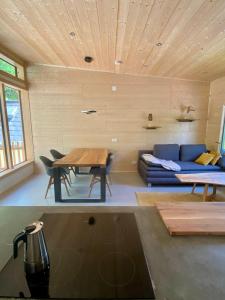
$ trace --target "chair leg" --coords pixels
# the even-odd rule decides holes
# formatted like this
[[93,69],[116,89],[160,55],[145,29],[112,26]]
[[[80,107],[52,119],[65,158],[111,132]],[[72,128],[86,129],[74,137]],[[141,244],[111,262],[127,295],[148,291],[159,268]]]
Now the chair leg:
[[110,195],[111,197],[112,195],[109,183],[107,176],[106,179],[106,184],[108,188]]
[[89,187],[91,187],[93,185],[95,176],[93,174],[92,177]]
[[68,176],[70,184],[72,184],[71,176],[69,172]]
[[96,179],[98,178],[94,175],[93,176],[90,184],[90,188],[88,197],[90,197],[94,184],[97,183]]
[[76,177],[76,173],[73,167],[70,168],[70,169],[74,174]]
[[68,178],[67,174],[64,175],[65,179],[70,187],[71,187],[71,184]]
[[112,184],[112,180],[110,175],[107,175],[108,181],[111,186]]
[[94,184],[93,183],[90,187],[88,198],[89,196],[90,198],[91,194]]
[[46,199],[50,186],[51,186],[53,177],[51,175],[49,179],[49,180],[46,191],[45,195],[45,199]]
[[[66,179],[65,180],[66,176],[64,174],[62,177],[62,180],[65,186],[68,196],[70,196],[69,191],[67,186]],[[68,180],[68,179],[67,178],[67,180]]]

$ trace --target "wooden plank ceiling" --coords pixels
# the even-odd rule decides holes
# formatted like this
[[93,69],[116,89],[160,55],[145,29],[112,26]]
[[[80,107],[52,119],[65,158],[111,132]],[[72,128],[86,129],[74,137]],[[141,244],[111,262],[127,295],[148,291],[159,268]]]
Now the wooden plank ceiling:
[[[48,64],[75,67],[76,68],[131,74],[186,78],[201,80],[211,80],[225,75],[225,0],[219,0],[86,0],[1,0],[0,19],[0,43],[19,55],[30,63]],[[90,64],[83,62],[84,56],[92,56],[95,60]],[[124,62],[121,64],[114,64],[118,60]]]

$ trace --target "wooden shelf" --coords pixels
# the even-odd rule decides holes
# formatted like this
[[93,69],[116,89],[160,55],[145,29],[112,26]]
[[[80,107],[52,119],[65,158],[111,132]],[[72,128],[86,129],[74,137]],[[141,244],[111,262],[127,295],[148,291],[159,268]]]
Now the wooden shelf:
[[158,126],[145,126],[142,128],[149,130],[154,130],[162,127]]
[[179,122],[192,122],[196,120],[194,119],[185,119],[177,118],[179,119],[175,119]]

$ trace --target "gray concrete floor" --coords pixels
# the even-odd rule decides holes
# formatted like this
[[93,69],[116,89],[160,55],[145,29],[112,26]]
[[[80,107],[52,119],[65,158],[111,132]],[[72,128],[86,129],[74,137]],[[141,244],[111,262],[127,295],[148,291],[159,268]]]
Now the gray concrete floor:
[[[112,183],[111,187],[112,193],[112,197],[107,191],[107,199],[105,203],[100,203],[92,204],[88,203],[84,204],[67,204],[65,205],[104,206],[137,206],[135,192],[178,192],[191,192],[191,186],[154,186],[150,188],[145,185],[140,177],[137,173],[111,173]],[[52,185],[46,200],[44,196],[49,177],[44,174],[40,174],[38,175],[34,175],[26,181],[16,186],[6,193],[0,196],[0,206],[47,206],[64,205],[66,204],[55,203],[54,198],[54,189]],[[72,176],[72,186],[70,189],[71,196],[84,198],[88,196],[91,177],[84,175],[80,175],[76,177]],[[99,197],[99,184],[96,184],[93,190],[92,197]],[[68,198],[63,186],[63,197]],[[198,187],[197,191],[201,192],[203,187]]]

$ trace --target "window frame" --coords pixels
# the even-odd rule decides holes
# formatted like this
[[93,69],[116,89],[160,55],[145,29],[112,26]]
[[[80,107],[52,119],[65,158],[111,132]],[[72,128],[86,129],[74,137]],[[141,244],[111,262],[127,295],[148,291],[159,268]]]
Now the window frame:
[[[2,60],[15,67],[16,72],[16,76],[6,72],[0,69],[0,94],[1,116],[2,117],[1,121],[3,133],[3,137],[5,159],[4,164],[5,162],[6,168],[0,171],[0,180],[5,176],[7,176],[33,161],[34,157],[33,148],[32,135],[32,131],[30,115],[30,111],[28,91],[28,85],[26,73],[27,62],[19,57],[14,53],[10,51],[4,47],[0,43],[0,57]],[[23,153],[19,154],[18,158],[24,157],[22,161],[17,164],[13,165],[13,156],[17,162],[18,161],[11,150],[11,145],[6,103],[4,92],[4,86],[6,86],[15,89],[19,93],[18,98],[20,107],[22,132],[23,138],[22,148]]]
[[17,55],[11,52],[0,44],[0,58],[8,63],[12,65],[16,68],[16,75],[18,76],[15,76],[6,72],[2,70],[0,70],[0,81],[10,85],[12,85],[19,88],[19,89],[28,90],[28,85],[27,81],[26,72],[27,62],[18,57]]
[[[6,131],[7,146],[8,150],[7,152],[9,159],[8,169],[13,169],[19,165],[24,163],[28,160],[27,159],[26,142],[25,137],[24,125],[23,110],[21,98],[21,90],[18,88],[8,84],[3,83],[2,85],[3,103],[4,114],[6,126],[5,133]],[[18,91],[18,98],[20,106],[21,116],[21,120],[23,139],[23,144],[24,156],[24,160],[14,165],[13,162],[12,150],[10,137],[9,124],[7,109],[6,104],[5,87],[8,87],[14,89]]]
[[1,171],[0,169],[0,174],[4,172],[9,169],[9,163],[7,147],[6,138],[6,134],[4,118],[3,113],[3,103],[2,90],[2,86],[1,84],[0,99],[0,121],[2,128],[3,145],[5,160],[6,168]]

